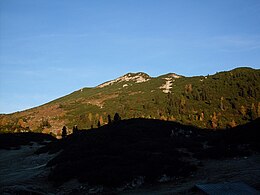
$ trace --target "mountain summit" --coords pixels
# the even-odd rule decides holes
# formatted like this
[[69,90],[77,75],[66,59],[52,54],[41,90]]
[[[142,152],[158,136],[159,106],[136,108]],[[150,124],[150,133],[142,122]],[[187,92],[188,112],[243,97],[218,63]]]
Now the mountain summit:
[[150,77],[148,74],[140,72],[136,73],[128,73],[114,80],[108,81],[93,88],[83,88],[70,94],[38,107],[16,113],[5,115],[0,115],[0,132],[12,131],[10,132],[29,131],[49,133],[60,135],[63,126],[67,126],[70,131],[75,124],[81,129],[86,129],[108,123],[108,114],[112,118],[117,112],[122,119],[137,118],[150,118],[180,122],[184,124],[191,124],[198,127],[215,129],[222,128],[231,127],[248,122],[260,116],[260,70],[248,68],[239,68],[234,70],[217,73],[213,75],[203,76],[186,77],[171,73],[156,77]]
[[132,81],[136,83],[140,83],[145,82],[150,80],[150,76],[149,75],[145,73],[140,72],[138,73],[128,73],[114,80],[109,81],[97,86],[98,88],[102,88],[107,86],[112,85],[115,83],[125,82]]

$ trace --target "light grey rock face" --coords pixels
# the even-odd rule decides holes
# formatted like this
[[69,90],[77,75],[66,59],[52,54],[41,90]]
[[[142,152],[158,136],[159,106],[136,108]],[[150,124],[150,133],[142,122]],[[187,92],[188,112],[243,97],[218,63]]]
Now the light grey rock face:
[[116,83],[126,82],[130,81],[134,81],[136,83],[141,83],[149,81],[150,79],[149,75],[148,75],[144,73],[129,73],[125,75],[118,78],[114,80],[109,81],[97,86],[97,88],[102,88],[107,86],[112,85]]

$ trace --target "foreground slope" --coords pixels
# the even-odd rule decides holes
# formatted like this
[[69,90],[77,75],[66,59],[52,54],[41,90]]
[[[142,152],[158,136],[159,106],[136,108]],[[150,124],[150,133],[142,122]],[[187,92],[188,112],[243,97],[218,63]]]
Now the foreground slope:
[[218,73],[214,75],[189,77],[185,77],[171,73],[157,77],[151,77],[144,73],[130,73],[111,81],[106,82],[94,88],[83,88],[68,95],[41,106],[21,112],[0,116],[0,129],[2,132],[7,131],[26,131],[30,130],[36,132],[53,133],[60,136],[62,126],[67,125],[70,131],[75,124],[82,129],[87,129],[92,127],[96,127],[99,121],[103,125],[108,122],[108,114],[112,117],[117,112],[123,119],[132,118],[150,118],[182,122],[184,124],[192,124],[199,127],[206,128],[222,128],[231,127],[251,121],[260,116],[260,70],[248,68],[239,68],[230,71]]
[[[120,121],[95,129],[87,131],[80,131],[67,137],[67,138],[53,142],[38,151],[38,153],[50,152],[51,153],[61,151],[57,156],[50,161],[47,166],[53,167],[49,176],[49,180],[59,185],[71,179],[77,179],[81,182],[86,182],[91,185],[101,185],[109,187],[121,186],[126,186],[137,179],[142,183],[147,184],[154,184],[167,181],[175,181],[179,179],[188,177],[195,173],[200,166],[203,159],[223,159],[238,158],[248,156],[255,154],[260,151],[260,147],[259,143],[260,137],[259,129],[260,123],[260,118],[248,124],[227,130],[219,131],[212,131],[199,129],[191,126],[186,126],[173,122],[149,119],[131,119]],[[260,185],[259,180],[257,185]]]
[[[175,122],[149,119],[130,119],[112,123],[99,128],[87,131],[79,131],[61,140],[57,140],[48,135],[27,133],[17,134],[0,134],[0,140],[13,140],[14,145],[7,141],[2,144],[0,150],[0,182],[1,186],[0,193],[5,194],[87,194],[95,193],[118,194],[197,194],[193,190],[195,184],[242,181],[260,191],[260,144],[259,119],[244,125],[221,131],[213,131],[180,124]],[[20,146],[28,143],[30,146]],[[40,144],[46,145],[41,148]],[[31,141],[40,143],[31,143]]]

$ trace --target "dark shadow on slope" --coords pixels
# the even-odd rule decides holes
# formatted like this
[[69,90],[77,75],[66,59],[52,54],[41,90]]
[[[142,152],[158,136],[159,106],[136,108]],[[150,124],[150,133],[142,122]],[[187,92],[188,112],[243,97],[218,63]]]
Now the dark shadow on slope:
[[150,183],[157,182],[164,174],[173,177],[187,177],[191,172],[196,170],[196,159],[210,158],[219,159],[230,157],[249,155],[254,150],[259,151],[259,143],[260,137],[258,132],[260,118],[249,124],[237,127],[233,129],[216,131],[203,130],[190,126],[185,126],[177,123],[158,120],[142,119],[132,119],[121,121],[95,129],[84,131],[80,131],[76,134],[68,136],[64,139],[51,143],[37,152],[56,152],[62,149],[62,152],[47,164],[54,168],[48,178],[56,184],[60,184],[72,178],[95,185],[99,184],[107,186],[117,186],[122,185],[140,176],[144,176],[144,181]]
[[53,141],[57,139],[52,136],[47,134],[37,133],[33,133],[29,132],[27,133],[8,133],[0,134],[0,149],[9,149],[13,148],[20,149],[18,148],[22,145],[28,145],[33,143],[31,142],[36,142],[42,144],[47,144],[44,142],[49,141]]
[[241,125],[234,128],[205,133],[203,145],[203,150],[200,149],[196,151],[196,148],[191,148],[191,151],[195,153],[194,157],[201,159],[209,158],[214,159],[220,159],[233,157],[240,156],[249,156],[253,152],[260,152],[260,118],[244,125]]
[[49,151],[55,150],[55,146],[62,145],[63,152],[48,163],[48,166],[55,166],[49,177],[53,182],[61,183],[72,178],[77,178],[81,181],[85,181],[91,184],[100,184],[108,186],[115,186],[122,185],[130,181],[139,176],[145,176],[145,182],[153,183],[160,179],[162,175],[166,174],[170,176],[180,177],[189,175],[191,171],[195,171],[195,166],[191,165],[187,162],[181,160],[181,158],[187,155],[176,150],[180,142],[175,142],[173,137],[171,136],[172,132],[181,129],[190,133],[190,130],[197,131],[195,127],[190,127],[170,122],[164,122],[159,120],[137,119],[130,119],[121,121],[95,129],[86,131],[82,131],[77,134],[71,135],[65,139],[60,141],[59,144],[50,144]]

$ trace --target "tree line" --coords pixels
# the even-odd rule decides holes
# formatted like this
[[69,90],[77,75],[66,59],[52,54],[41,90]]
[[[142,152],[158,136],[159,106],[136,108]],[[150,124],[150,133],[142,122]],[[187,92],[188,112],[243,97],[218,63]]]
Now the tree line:
[[[108,125],[110,125],[114,123],[116,123],[121,120],[121,118],[119,114],[117,113],[116,112],[114,116],[112,121],[111,116],[109,113],[107,117],[108,121]],[[68,134],[67,127],[65,126],[63,126],[61,135],[64,140],[65,136],[66,138]],[[77,126],[78,125],[74,125],[72,131],[73,135],[74,134],[79,132],[79,130]],[[97,124],[97,126],[98,128],[102,126],[101,125],[100,119]],[[93,129],[93,125],[91,125],[91,129]]]

